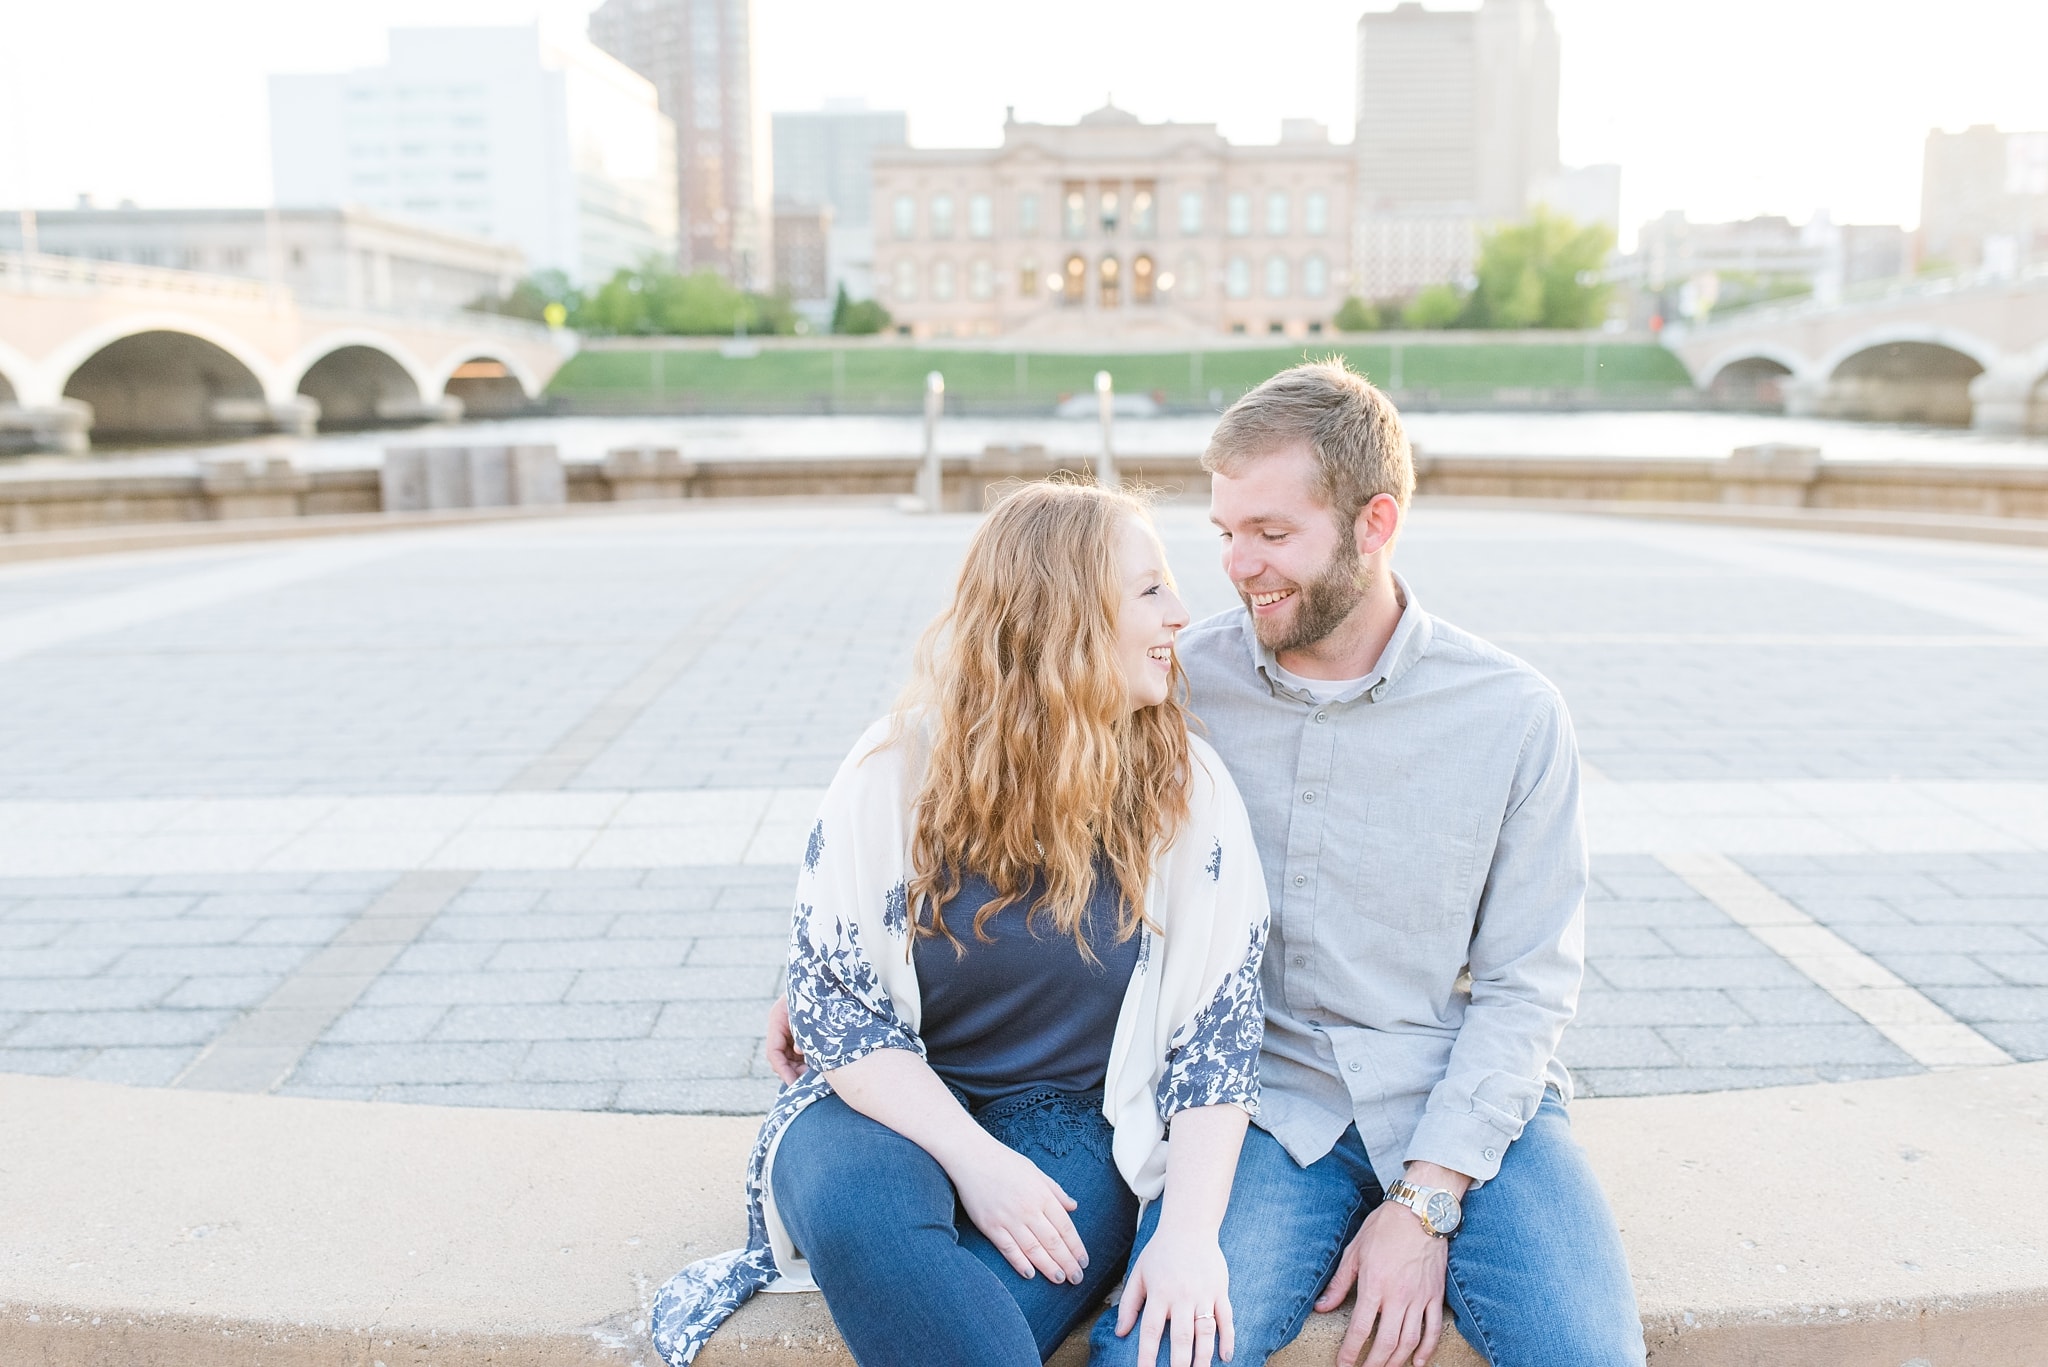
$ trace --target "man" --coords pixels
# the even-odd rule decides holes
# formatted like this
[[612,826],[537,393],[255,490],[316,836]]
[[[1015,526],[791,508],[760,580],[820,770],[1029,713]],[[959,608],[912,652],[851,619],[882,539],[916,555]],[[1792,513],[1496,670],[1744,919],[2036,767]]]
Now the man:
[[[1247,1135],[1220,1239],[1231,1273],[1229,1305],[1217,1307],[1217,1346],[1236,1367],[1255,1367],[1298,1334],[1309,1313],[1357,1297],[1337,1361],[1375,1367],[1426,1363],[1438,1346],[1446,1300],[1462,1335],[1496,1367],[1641,1367],[1642,1333],[1619,1234],[1566,1118],[1571,1081],[1554,1053],[1581,984],[1586,863],[1575,738],[1556,689],[1525,664],[1427,615],[1390,564],[1415,480],[1408,443],[1390,401],[1339,361],[1296,366],[1249,393],[1222,417],[1204,457],[1226,569],[1245,606],[1189,627],[1178,642],[1194,706],[1247,801],[1274,912],[1262,976],[1268,1018],[1261,1061],[1261,1116]],[[1091,1364],[1136,1364],[1139,1335],[1118,1336],[1114,1308],[1094,1328]],[[1159,1220],[1156,1202],[1141,1222],[1134,1261]],[[780,1023],[771,1029],[771,1056],[786,1052]]]

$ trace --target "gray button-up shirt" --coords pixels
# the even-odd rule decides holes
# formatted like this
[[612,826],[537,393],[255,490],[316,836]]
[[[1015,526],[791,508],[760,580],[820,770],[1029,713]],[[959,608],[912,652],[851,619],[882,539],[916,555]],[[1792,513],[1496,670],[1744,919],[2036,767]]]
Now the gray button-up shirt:
[[1248,807],[1273,911],[1262,976],[1268,1014],[1261,1064],[1262,1125],[1304,1166],[1326,1154],[1354,1120],[1382,1183],[1398,1178],[1407,1160],[1431,1161],[1486,1181],[1535,1112],[1547,1085],[1572,1094],[1555,1048],[1575,1009],[1584,965],[1583,903],[1588,873],[1574,732],[1558,691],[1529,665],[1425,613],[1397,577],[1404,613],[1375,670],[1344,696],[1322,704],[1280,682],[1241,608],[1193,624],[1178,640],[1195,711],[1232,773]]

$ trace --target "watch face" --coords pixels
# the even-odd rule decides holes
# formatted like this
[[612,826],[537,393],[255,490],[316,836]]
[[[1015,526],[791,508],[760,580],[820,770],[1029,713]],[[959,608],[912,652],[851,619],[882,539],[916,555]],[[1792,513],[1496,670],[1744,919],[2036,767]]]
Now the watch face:
[[1431,1226],[1439,1232],[1448,1233],[1455,1229],[1460,1221],[1461,1215],[1458,1203],[1449,1192],[1439,1191],[1431,1195],[1426,1204],[1426,1215]]

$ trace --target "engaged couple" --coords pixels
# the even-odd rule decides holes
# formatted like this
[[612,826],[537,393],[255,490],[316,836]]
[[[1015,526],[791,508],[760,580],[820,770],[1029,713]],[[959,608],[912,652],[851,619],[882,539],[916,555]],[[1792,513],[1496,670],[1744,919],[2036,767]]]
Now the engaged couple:
[[1425,1364],[1438,1349],[1446,1316],[1492,1367],[1641,1367],[1645,1349],[1623,1249],[1604,1197],[1569,1129],[1570,1079],[1555,1053],[1580,991],[1587,864],[1574,733],[1556,689],[1524,663],[1428,615],[1391,563],[1415,480],[1407,441],[1390,401],[1338,361],[1284,371],[1225,412],[1204,455],[1224,567],[1244,606],[1190,626],[1142,501],[1086,484],[1034,483],[999,501],[971,541],[952,604],[927,631],[905,701],[857,742],[828,790],[797,879],[786,1001],[770,1016],[769,1054],[786,1081],[748,1163],[748,1246],[683,1268],[656,1297],[653,1337],[671,1367],[689,1364],[728,1315],[756,1291],[819,1289],[856,1361],[869,1367],[1039,1364],[1091,1320],[1090,1364],[1261,1364],[1299,1334],[1311,1311],[1352,1306],[1339,1364]]

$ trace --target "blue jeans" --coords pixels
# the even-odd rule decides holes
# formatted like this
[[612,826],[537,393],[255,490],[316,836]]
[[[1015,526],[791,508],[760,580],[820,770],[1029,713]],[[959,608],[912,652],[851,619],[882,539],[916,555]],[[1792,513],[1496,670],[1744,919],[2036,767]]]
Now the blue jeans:
[[819,1286],[856,1363],[871,1367],[1036,1367],[1093,1314],[1122,1273],[1134,1238],[1138,1204],[1113,1163],[1101,1092],[1078,1094],[1041,1089],[992,1103],[974,1117],[992,1136],[1030,1159],[1078,1203],[1071,1217],[1090,1257],[1079,1286],[1020,1277],[967,1217],[945,1172],[923,1148],[831,1096],[812,1104],[791,1123],[778,1148],[771,1178],[778,1211]]
[[[1464,1227],[1450,1242],[1446,1297],[1459,1332],[1494,1367],[1641,1367],[1646,1357],[1640,1321],[1618,1229],[1557,1097],[1548,1093],[1534,1118],[1508,1150],[1498,1175],[1464,1199]],[[1349,1128],[1331,1153],[1305,1168],[1296,1165],[1278,1141],[1256,1126],[1247,1133],[1220,1237],[1229,1268],[1235,1335],[1234,1367],[1258,1367],[1299,1333],[1344,1248],[1383,1196],[1355,1127]],[[1136,1367],[1138,1334],[1116,1339],[1113,1309],[1099,1318],[1091,1337],[1090,1367]],[[1133,1260],[1155,1230],[1160,1203],[1153,1203],[1140,1224]]]

